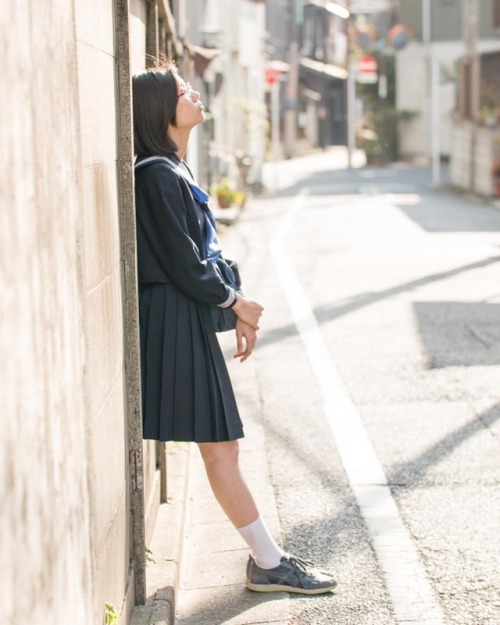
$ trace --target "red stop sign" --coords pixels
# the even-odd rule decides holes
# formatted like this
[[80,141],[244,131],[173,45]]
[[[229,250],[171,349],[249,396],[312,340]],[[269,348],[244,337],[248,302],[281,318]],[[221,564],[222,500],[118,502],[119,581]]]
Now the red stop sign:
[[362,73],[375,73],[377,70],[377,61],[374,57],[370,56],[365,56],[359,60],[358,65],[358,71]]
[[266,68],[265,71],[265,79],[267,84],[271,86],[278,80],[279,75],[279,71],[275,69],[271,68]]

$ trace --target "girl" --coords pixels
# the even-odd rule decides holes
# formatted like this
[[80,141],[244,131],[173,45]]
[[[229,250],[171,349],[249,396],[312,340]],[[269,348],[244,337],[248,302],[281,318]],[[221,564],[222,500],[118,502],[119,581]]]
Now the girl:
[[247,570],[247,586],[254,591],[285,591],[309,594],[328,592],[337,585],[332,577],[311,567],[309,563],[287,554],[276,544],[260,516],[254,500],[240,472],[238,460],[238,439],[243,437],[243,430],[230,380],[212,321],[212,307],[232,308],[236,316],[236,357],[243,362],[253,353],[263,307],[224,282],[217,266],[221,252],[214,221],[207,204],[208,195],[197,186],[183,160],[192,128],[204,121],[204,110],[199,93],[181,78],[172,62],[160,67],[133,76],[134,135],[136,159],[136,201],[142,386],[144,438],[162,441],[192,441],[198,444],[213,492],[223,510],[251,549]]

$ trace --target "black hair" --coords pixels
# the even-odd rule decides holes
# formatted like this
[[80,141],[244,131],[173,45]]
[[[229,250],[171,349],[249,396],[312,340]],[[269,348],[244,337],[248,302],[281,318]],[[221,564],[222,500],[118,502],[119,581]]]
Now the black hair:
[[172,61],[163,62],[161,66],[153,67],[132,77],[133,116],[134,136],[134,151],[137,156],[171,155],[177,151],[178,147],[172,139],[168,136],[167,131],[169,125],[176,126],[176,110],[178,98],[177,69]]

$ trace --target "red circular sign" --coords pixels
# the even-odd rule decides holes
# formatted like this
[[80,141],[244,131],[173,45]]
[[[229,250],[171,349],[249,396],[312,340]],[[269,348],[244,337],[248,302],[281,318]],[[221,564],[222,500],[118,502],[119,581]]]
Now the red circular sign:
[[272,86],[278,79],[279,75],[279,71],[275,69],[271,68],[266,68],[265,71],[265,79],[267,83],[267,84]]
[[359,60],[358,65],[358,71],[361,73],[375,73],[378,67],[377,60],[373,57],[369,56],[365,56]]

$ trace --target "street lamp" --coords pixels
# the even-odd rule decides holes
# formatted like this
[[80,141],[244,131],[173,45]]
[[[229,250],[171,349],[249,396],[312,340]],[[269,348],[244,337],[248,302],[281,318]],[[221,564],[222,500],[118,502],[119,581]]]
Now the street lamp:
[[334,2],[326,2],[325,9],[331,13],[343,19],[347,19],[350,15],[350,11],[346,8]]
[[353,162],[353,155],[355,148],[355,109],[356,93],[355,76],[356,66],[353,58],[351,25],[350,20],[351,14],[350,10],[351,6],[350,0],[348,0],[347,9],[348,15],[346,23],[346,35],[347,39],[346,58],[347,77],[345,107],[346,111],[347,151],[347,160],[348,168],[351,169]]
[[440,106],[439,96],[440,82],[440,69],[439,62],[433,49],[432,42],[431,0],[422,0],[422,38],[424,49],[426,67],[427,85],[427,139],[430,144],[430,157],[432,172],[432,187],[438,187],[440,183],[440,126],[439,122]]

